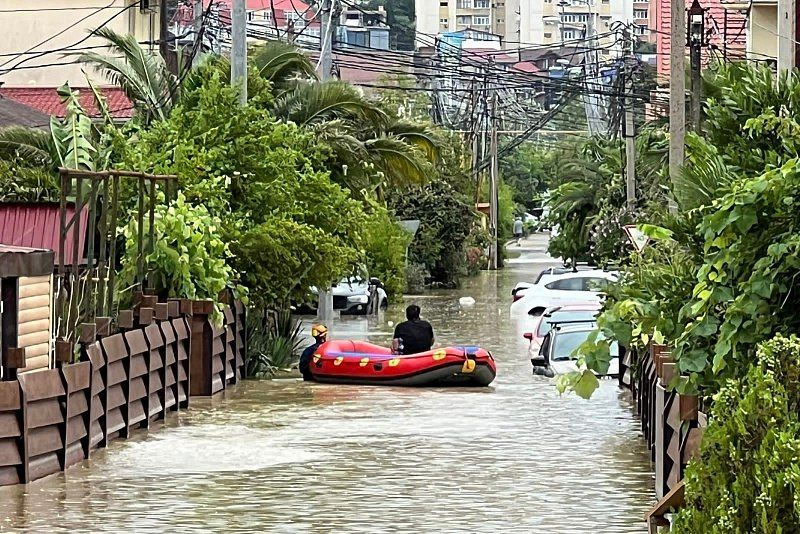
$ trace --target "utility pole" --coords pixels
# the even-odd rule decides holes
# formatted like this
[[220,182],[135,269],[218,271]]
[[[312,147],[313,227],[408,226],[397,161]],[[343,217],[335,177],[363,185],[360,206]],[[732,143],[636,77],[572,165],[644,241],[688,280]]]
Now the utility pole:
[[195,36],[194,51],[192,62],[193,67],[197,67],[201,61],[203,30],[203,0],[194,0],[193,9],[193,24]]
[[625,123],[624,132],[626,151],[626,196],[628,207],[631,211],[635,208],[636,194],[635,160],[636,160],[635,131],[633,107],[634,103],[633,94],[634,87],[633,78],[635,59],[633,52],[633,40],[626,29],[624,35],[625,39],[624,44],[626,48],[626,55],[624,63],[625,67],[625,74],[627,78],[625,86],[626,94],[624,101],[625,103]]
[[[684,163],[685,115],[685,61],[684,57],[686,40],[685,11],[685,0],[671,0],[670,59],[670,116],[669,129],[670,133],[669,148],[669,172],[671,181],[675,183],[679,180],[681,169]],[[670,200],[670,211],[677,212],[677,205]]]
[[321,26],[320,41],[321,45],[320,52],[320,57],[318,65],[318,75],[321,80],[326,80],[332,78],[332,48],[335,31],[335,22],[332,15],[333,13],[332,0],[322,0],[321,9]]
[[245,105],[247,101],[247,54],[246,33],[247,17],[245,4],[246,0],[233,0],[232,19],[232,37],[231,60],[231,83],[238,88],[239,101],[240,105]]
[[[333,11],[332,4],[332,0],[322,0],[320,12],[321,16],[320,49],[320,56],[317,68],[317,73],[320,80],[324,81],[332,78],[332,70],[333,66],[332,57],[333,40],[335,32],[335,22],[332,15]],[[318,296],[318,304],[317,315],[320,320],[328,322],[334,317],[332,286],[319,289]]]
[[778,0],[778,19],[777,23],[778,43],[778,52],[777,56],[778,72],[789,72],[795,67],[795,50],[796,22],[796,0]]
[[499,250],[498,238],[499,182],[499,175],[497,117],[498,113],[497,96],[497,89],[495,86],[491,97],[490,118],[491,129],[490,138],[490,155],[491,159],[489,187],[490,189],[490,232],[491,236],[490,249],[490,270],[498,270],[498,260]]

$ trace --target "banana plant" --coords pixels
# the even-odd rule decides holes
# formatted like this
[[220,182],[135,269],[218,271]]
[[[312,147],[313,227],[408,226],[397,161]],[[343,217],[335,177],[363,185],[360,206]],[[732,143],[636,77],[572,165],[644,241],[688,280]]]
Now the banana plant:
[[50,125],[52,144],[60,166],[67,168],[94,171],[95,167],[94,157],[97,151],[92,141],[93,129],[91,118],[85,112],[78,99],[78,93],[73,92],[67,83],[57,89],[57,93],[66,107],[66,114],[64,118],[51,117]]

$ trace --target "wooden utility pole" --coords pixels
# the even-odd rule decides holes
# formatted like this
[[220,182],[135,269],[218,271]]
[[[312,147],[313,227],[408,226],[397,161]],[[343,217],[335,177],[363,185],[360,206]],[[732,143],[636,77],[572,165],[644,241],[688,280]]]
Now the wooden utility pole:
[[[685,67],[686,17],[685,0],[672,0],[671,5],[670,58],[670,117],[669,128],[670,132],[669,149],[669,172],[671,181],[675,183],[679,178],[685,155],[684,147],[685,129]],[[677,205],[670,201],[670,211],[677,211]]]
[[247,101],[247,52],[246,33],[247,17],[245,0],[233,0],[232,21],[231,75],[231,84],[238,88],[239,102],[243,106]]

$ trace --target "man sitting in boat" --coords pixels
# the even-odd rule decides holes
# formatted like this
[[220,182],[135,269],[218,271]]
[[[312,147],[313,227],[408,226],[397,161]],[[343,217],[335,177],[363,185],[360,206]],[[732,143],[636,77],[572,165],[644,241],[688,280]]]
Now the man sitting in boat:
[[407,321],[401,322],[396,326],[392,343],[392,350],[394,354],[416,354],[430,350],[434,343],[434,335],[432,327],[430,323],[420,319],[420,307],[416,305],[409,305],[406,310]]
[[309,381],[314,380],[310,368],[310,364],[314,354],[319,347],[327,341],[328,328],[323,324],[317,324],[312,327],[311,334],[315,339],[315,343],[306,348],[301,355],[299,362],[298,367],[305,381]]

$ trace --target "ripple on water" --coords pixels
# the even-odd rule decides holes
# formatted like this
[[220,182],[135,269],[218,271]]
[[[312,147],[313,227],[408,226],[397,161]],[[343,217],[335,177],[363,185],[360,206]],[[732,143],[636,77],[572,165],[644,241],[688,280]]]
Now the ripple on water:
[[[288,381],[247,382],[220,401],[194,400],[192,410],[171,417],[164,429],[126,441],[113,441],[108,450],[95,452],[91,461],[27,487],[0,489],[6,511],[2,528],[55,532],[82,530],[281,532],[518,532],[523,533],[644,532],[642,515],[654,498],[649,460],[627,397],[609,380],[589,403],[573,396],[558,397],[551,380],[532,376],[520,325],[508,320],[509,293],[516,281],[529,278],[521,265],[497,274],[488,273],[469,282],[462,291],[440,292],[419,300],[440,341],[447,344],[478,342],[494,352],[500,373],[493,387],[480,390],[447,390],[341,387]],[[335,336],[355,335],[385,343],[391,333],[386,321],[402,319],[402,306],[396,306],[380,324],[359,318],[344,319],[332,325]],[[479,302],[473,309],[461,310],[457,298],[469,295]]]

